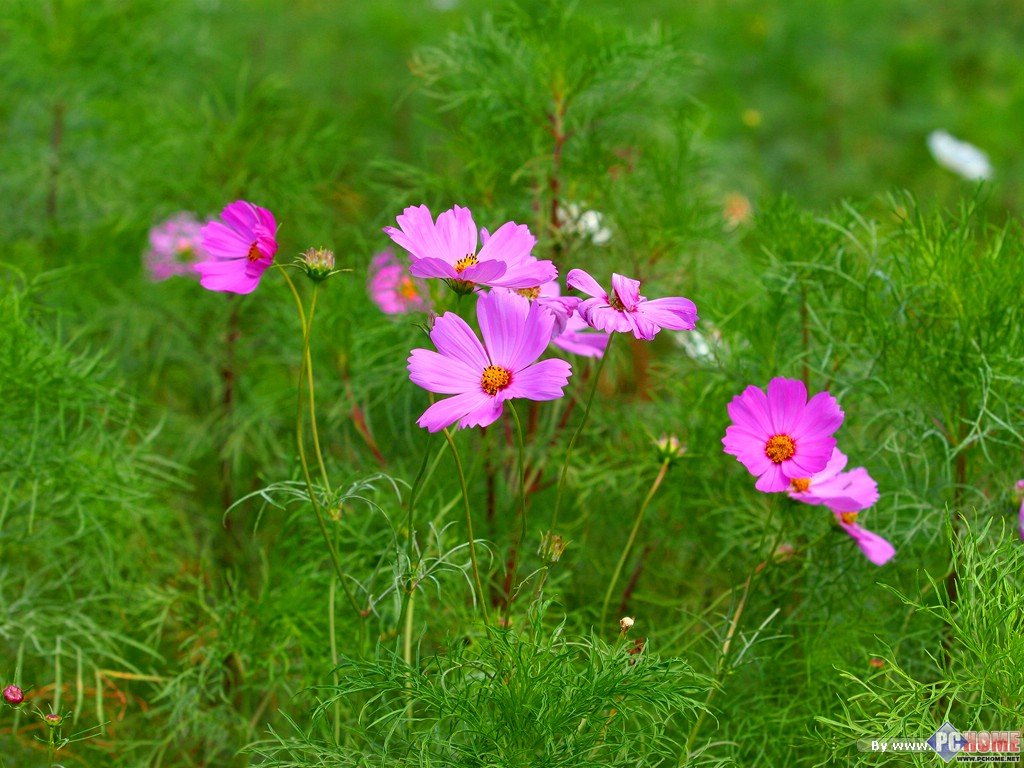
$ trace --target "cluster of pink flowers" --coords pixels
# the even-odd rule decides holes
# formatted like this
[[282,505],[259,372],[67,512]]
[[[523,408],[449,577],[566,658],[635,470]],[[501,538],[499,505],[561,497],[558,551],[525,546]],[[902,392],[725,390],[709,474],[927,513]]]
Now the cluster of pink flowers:
[[727,429],[723,442],[725,452],[735,456],[757,479],[756,488],[763,492],[786,492],[793,499],[812,505],[824,506],[832,511],[838,524],[851,536],[868,559],[876,565],[882,565],[893,557],[895,550],[888,541],[857,524],[858,514],[878,500],[877,484],[862,466],[846,472],[847,457],[837,448],[834,433],[842,423],[844,414],[834,397],[826,392],[818,393],[808,401],[805,385],[799,380],[773,378],[766,392],[752,385],[729,403],[728,410],[732,423]]
[[389,254],[377,255],[370,281],[371,296],[385,312],[399,312],[428,307],[426,292],[415,278],[441,278],[459,295],[478,295],[477,318],[483,341],[458,314],[447,312],[436,319],[429,337],[438,351],[414,349],[409,358],[410,380],[433,393],[453,396],[430,405],[417,423],[432,432],[457,423],[459,427],[487,426],[502,414],[504,401],[519,397],[540,401],[560,398],[571,374],[571,364],[557,358],[539,360],[549,344],[572,353],[590,357],[603,356],[610,332],[631,332],[639,339],[652,339],[662,329],[691,330],[698,319],[695,305],[686,298],[648,300],[639,294],[640,282],[613,274],[611,293],[606,293],[591,276],[579,269],[568,272],[567,283],[592,297],[585,300],[561,294],[554,264],[531,255],[536,239],[526,226],[509,221],[492,233],[476,225],[469,210],[458,205],[434,218],[425,205],[407,208],[385,232],[410,255],[408,271]]

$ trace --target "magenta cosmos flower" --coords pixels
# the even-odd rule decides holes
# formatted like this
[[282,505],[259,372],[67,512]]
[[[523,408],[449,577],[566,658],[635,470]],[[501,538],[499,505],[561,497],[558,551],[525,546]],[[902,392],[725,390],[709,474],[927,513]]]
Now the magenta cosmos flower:
[[424,282],[409,275],[407,265],[397,258],[389,248],[374,256],[370,266],[370,276],[368,286],[369,293],[372,299],[385,314],[401,314],[417,311],[427,311],[430,307],[429,292]]
[[24,700],[24,693],[20,687],[14,684],[6,686],[3,690],[3,698],[9,705],[15,707],[21,704]]
[[723,442],[725,452],[735,456],[757,478],[756,488],[763,492],[786,491],[794,478],[809,478],[826,468],[836,443],[832,435],[842,423],[844,415],[835,399],[827,392],[818,393],[808,402],[806,388],[801,381],[774,377],[769,384],[767,393],[754,386],[749,386],[729,403],[728,412],[733,422],[727,429]]
[[195,269],[202,275],[201,285],[209,290],[244,294],[251,293],[257,286],[263,273],[271,265],[278,246],[276,239],[276,221],[268,210],[240,200],[227,205],[221,213],[221,221],[212,221],[203,227],[201,233],[201,246],[208,255],[207,259],[195,265]]
[[485,228],[480,230],[480,247],[478,252],[478,231],[469,209],[456,206],[440,214],[435,223],[427,206],[407,207],[397,218],[398,228],[388,226],[384,230],[394,242],[409,252],[412,260],[410,272],[415,277],[446,279],[458,292],[468,292],[479,286],[506,287],[516,289],[539,286],[555,278],[558,273],[551,261],[538,261],[531,253],[536,240],[525,225],[507,222],[491,235]]
[[407,362],[412,382],[431,392],[454,396],[433,403],[416,423],[433,433],[458,421],[459,428],[490,425],[501,415],[504,401],[515,398],[550,400],[561,398],[572,368],[565,360],[551,359],[536,362],[550,341],[553,319],[537,305],[505,293],[491,292],[480,297],[477,304],[477,313],[483,344],[465,321],[450,311],[436,320],[429,337],[438,350],[414,349]]
[[661,329],[676,330],[692,330],[698,318],[695,304],[687,298],[674,297],[649,300],[639,293],[640,285],[639,281],[617,274],[612,275],[612,294],[606,293],[591,275],[580,269],[572,269],[566,277],[567,285],[592,297],[581,302],[576,310],[586,323],[595,329],[609,332],[632,332],[637,339],[652,340]]
[[149,233],[149,247],[144,256],[144,262],[151,280],[162,281],[177,276],[196,276],[195,264],[208,257],[200,243],[200,233],[203,225],[191,213],[183,212],[171,217],[151,229]]

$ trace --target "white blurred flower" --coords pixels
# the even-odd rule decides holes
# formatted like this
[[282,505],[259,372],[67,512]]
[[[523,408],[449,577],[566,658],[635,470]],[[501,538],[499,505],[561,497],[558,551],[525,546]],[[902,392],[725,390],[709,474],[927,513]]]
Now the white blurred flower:
[[703,331],[695,329],[683,334],[673,334],[672,338],[678,345],[682,347],[687,355],[697,363],[711,366],[719,364],[722,358],[728,351],[725,347],[721,332],[708,321],[702,319],[701,324]]
[[957,139],[944,130],[936,130],[929,134],[927,141],[928,147],[938,164],[956,173],[965,179],[973,181],[990,179],[994,173],[987,156],[983,151],[968,143]]
[[558,218],[564,232],[588,240],[593,244],[598,246],[606,244],[611,238],[611,230],[603,225],[603,217],[601,213],[591,210],[582,211],[579,205],[575,203],[569,203],[558,208]]

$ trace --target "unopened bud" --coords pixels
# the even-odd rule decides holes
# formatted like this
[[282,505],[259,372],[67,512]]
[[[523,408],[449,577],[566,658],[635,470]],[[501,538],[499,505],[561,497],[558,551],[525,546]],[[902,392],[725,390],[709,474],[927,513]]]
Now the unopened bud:
[[15,707],[21,704],[24,700],[24,694],[21,688],[15,685],[10,685],[3,689],[3,697],[7,704]]
[[634,626],[635,620],[631,617],[626,616],[620,619],[620,628],[623,633],[627,632],[627,631]]
[[43,716],[43,719],[47,726],[54,728],[59,727],[63,722],[65,716],[55,713],[48,713]]
[[298,261],[307,275],[315,282],[320,282],[331,276],[335,269],[335,256],[329,249],[317,248],[312,248],[302,253],[301,257]]
[[655,441],[655,446],[659,460],[663,462],[673,463],[681,457],[686,451],[686,445],[682,444],[676,435],[663,435]]

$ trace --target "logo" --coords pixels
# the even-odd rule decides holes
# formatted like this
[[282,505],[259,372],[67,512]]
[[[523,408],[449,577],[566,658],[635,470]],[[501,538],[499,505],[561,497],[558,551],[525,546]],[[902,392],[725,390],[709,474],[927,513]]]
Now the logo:
[[947,721],[935,731],[926,743],[947,764],[964,747],[964,739],[962,734]]

